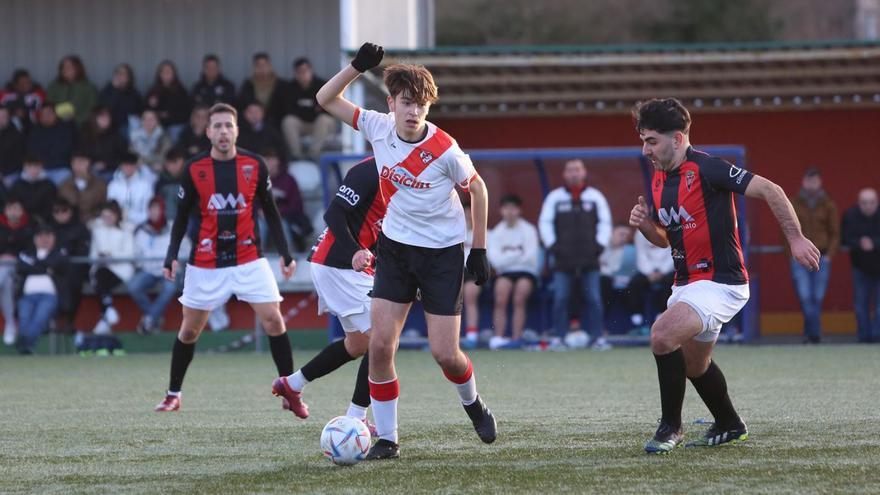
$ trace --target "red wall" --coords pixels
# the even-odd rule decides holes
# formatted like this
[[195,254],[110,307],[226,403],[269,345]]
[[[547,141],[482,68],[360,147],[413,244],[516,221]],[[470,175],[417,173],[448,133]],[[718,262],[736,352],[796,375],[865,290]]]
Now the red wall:
[[[748,168],[781,185],[790,195],[796,194],[804,168],[815,164],[823,171],[825,187],[841,211],[853,205],[859,189],[866,186],[880,187],[880,163],[872,146],[878,141],[877,133],[880,128],[880,109],[874,110],[831,110],[745,113],[696,113],[690,137],[695,146],[714,144],[737,144],[746,146]],[[435,121],[458,140],[464,149],[625,146],[639,146],[640,142],[628,115],[607,116],[462,119],[444,119]],[[798,306],[792,287],[787,259],[781,254],[754,255],[751,262],[751,272],[760,282],[760,300],[762,312],[797,311]],[[618,170],[614,167],[595,167],[589,177],[608,197],[616,221],[625,222],[637,195],[643,190],[632,169]],[[500,172],[495,166],[480,169],[496,198],[503,192],[516,192],[524,196],[526,216],[535,222],[541,202],[533,169],[522,164]],[[851,311],[852,299],[849,259],[842,253],[834,261],[830,287],[825,304],[826,310]],[[748,205],[753,245],[779,245],[781,240],[777,225],[766,205],[750,201]],[[559,185],[559,164],[550,165],[552,187]]]

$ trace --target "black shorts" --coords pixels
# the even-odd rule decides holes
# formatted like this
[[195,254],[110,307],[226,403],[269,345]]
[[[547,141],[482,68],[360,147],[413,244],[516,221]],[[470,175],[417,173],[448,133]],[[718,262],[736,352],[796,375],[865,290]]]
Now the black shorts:
[[464,265],[463,245],[459,244],[443,248],[430,248],[413,246],[397,242],[380,234],[377,245],[376,268],[372,297],[384,299],[399,303],[410,303],[415,300],[417,291],[420,291],[423,308],[428,313],[438,315],[460,315],[462,310],[462,292]]
[[524,271],[516,271],[514,272],[509,272],[503,273],[498,276],[500,278],[505,278],[509,279],[512,283],[516,284],[519,280],[524,278],[530,280],[533,286],[537,286],[537,279],[534,274]]

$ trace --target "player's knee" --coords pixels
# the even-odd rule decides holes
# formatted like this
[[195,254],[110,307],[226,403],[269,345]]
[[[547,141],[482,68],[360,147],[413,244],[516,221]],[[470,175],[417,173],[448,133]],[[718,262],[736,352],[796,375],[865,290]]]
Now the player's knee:
[[280,314],[263,319],[261,323],[267,335],[273,336],[277,336],[282,334],[286,332],[286,328]]
[[200,332],[196,331],[197,330],[182,328],[178,333],[178,338],[182,343],[186,344],[190,344],[195,343],[198,339]]
[[652,352],[659,355],[666,354],[675,350],[679,344],[674,339],[671,334],[664,329],[662,325],[655,324],[653,328],[651,329],[650,342]]
[[370,341],[368,346],[370,354],[370,361],[375,363],[384,362],[391,362],[393,359],[394,351],[396,346],[394,342],[377,338],[373,336]]
[[369,339],[366,335],[358,333],[357,335],[351,334],[347,334],[345,338],[345,347],[350,356],[355,357],[359,357],[367,353],[370,343]]
[[458,357],[459,357],[457,349],[454,350],[450,349],[432,349],[432,355],[438,365],[444,370],[454,368],[459,361]]

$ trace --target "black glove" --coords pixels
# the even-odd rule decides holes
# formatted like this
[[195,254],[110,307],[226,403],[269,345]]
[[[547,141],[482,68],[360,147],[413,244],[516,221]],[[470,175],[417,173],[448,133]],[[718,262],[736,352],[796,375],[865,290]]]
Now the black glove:
[[490,268],[487,258],[486,249],[482,248],[472,248],[466,262],[466,268],[469,274],[475,278],[475,284],[479,286],[484,284],[489,280]]
[[362,73],[379,65],[383,59],[384,53],[383,47],[372,43],[364,43],[360,48],[357,53],[351,64],[355,69]]

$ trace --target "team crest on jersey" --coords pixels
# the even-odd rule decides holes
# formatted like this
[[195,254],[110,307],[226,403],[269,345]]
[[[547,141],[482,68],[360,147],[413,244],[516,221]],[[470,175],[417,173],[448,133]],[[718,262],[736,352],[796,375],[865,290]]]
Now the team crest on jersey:
[[691,170],[687,170],[685,175],[686,181],[686,185],[687,191],[691,191],[692,185],[694,181],[695,177],[695,172]]
[[246,165],[242,166],[242,173],[246,181],[249,182],[251,181],[253,174],[253,165]]
[[434,156],[429,152],[427,151],[421,150],[419,154],[421,161],[425,164],[427,164],[434,160]]

